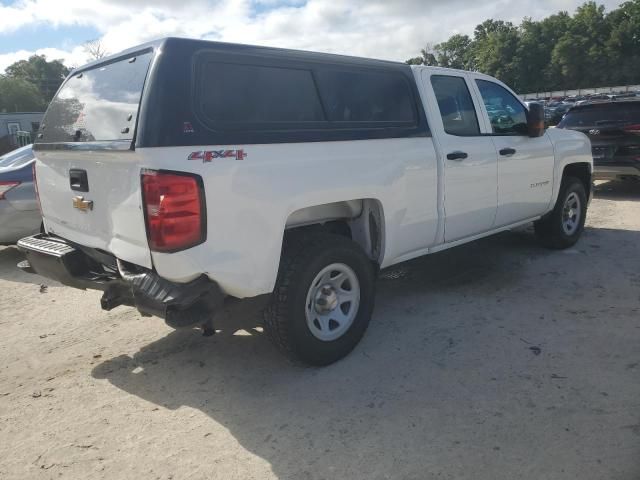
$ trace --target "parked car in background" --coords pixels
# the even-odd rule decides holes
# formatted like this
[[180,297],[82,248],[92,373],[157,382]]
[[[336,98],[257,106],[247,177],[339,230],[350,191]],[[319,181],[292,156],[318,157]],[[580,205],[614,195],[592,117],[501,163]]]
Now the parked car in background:
[[591,94],[586,96],[586,98],[577,102],[576,101],[576,105],[580,105],[591,102],[596,101],[605,101],[613,99],[611,94]]
[[545,109],[545,123],[549,126],[555,126],[561,121],[563,117],[575,104],[569,103],[562,103],[552,107]]
[[10,244],[27,235],[39,232],[42,221],[37,201],[33,178],[33,164],[35,160],[32,150],[32,146],[28,145],[15,150],[0,157],[0,244]]
[[594,179],[611,179],[629,177],[640,178],[640,99],[634,97],[613,101],[588,103],[577,106],[571,109],[560,123],[557,128],[576,130],[587,134],[591,140],[594,163]]
[[613,94],[610,96],[612,100],[617,100],[636,97],[636,93],[634,92],[627,92],[625,93],[621,93]]

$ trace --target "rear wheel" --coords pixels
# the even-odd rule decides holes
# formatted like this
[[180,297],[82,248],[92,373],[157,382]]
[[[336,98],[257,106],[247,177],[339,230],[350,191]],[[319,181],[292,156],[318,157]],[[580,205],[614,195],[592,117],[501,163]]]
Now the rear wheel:
[[360,341],[368,325],[373,309],[375,290],[375,270],[371,261],[356,243],[343,236],[328,234],[301,235],[293,233],[285,240],[278,279],[271,301],[264,314],[265,329],[276,346],[290,357],[308,364],[317,366],[328,365],[346,356]]
[[571,247],[577,242],[583,231],[587,212],[587,198],[584,184],[578,179],[574,177],[564,177],[556,204],[552,212],[534,224],[535,231],[542,244],[548,248],[561,249]]

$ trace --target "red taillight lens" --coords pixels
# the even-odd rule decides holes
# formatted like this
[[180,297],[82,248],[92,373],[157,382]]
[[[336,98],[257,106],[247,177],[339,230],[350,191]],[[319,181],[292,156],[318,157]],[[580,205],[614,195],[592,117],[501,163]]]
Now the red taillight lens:
[[634,124],[632,125],[628,125],[624,127],[623,128],[624,131],[628,133],[636,134],[640,134],[640,124]]
[[201,177],[196,175],[172,172],[144,170],[141,177],[143,201],[148,239],[151,250],[161,252],[172,252],[192,247],[205,241],[206,237],[206,218],[204,196]]
[[19,181],[0,181],[0,200],[4,200],[5,198],[5,194],[11,190],[21,184],[20,183]]

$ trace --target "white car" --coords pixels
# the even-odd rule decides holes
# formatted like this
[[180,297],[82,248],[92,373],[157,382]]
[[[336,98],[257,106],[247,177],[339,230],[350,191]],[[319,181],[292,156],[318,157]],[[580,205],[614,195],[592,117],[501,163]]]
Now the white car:
[[22,237],[39,232],[42,221],[36,198],[33,180],[33,164],[35,160],[31,144],[12,151],[0,157],[0,244],[14,244]]
[[[566,130],[545,130],[543,109],[537,104],[528,109],[508,87],[490,76],[469,72],[315,53],[171,38],[138,47],[78,69],[68,77],[48,109],[35,146],[37,179],[46,233],[20,240],[19,245],[29,259],[20,266],[80,288],[103,289],[102,307],[107,310],[123,304],[160,317],[175,328],[200,325],[211,334],[212,319],[226,298],[270,297],[264,315],[264,328],[282,351],[309,364],[325,366],[352,351],[367,328],[374,306],[376,273],[382,268],[532,222],[544,244],[558,249],[573,246],[582,232],[590,196],[592,161],[589,140],[584,134]],[[510,123],[488,115],[488,104],[492,112],[510,111]]]

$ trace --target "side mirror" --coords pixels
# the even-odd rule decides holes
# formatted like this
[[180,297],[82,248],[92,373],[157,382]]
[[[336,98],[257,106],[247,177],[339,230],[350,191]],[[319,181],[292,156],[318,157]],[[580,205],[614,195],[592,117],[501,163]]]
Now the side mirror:
[[544,108],[541,104],[535,103],[531,103],[527,112],[527,124],[529,137],[535,138],[543,136],[545,131],[545,117]]

